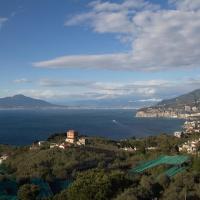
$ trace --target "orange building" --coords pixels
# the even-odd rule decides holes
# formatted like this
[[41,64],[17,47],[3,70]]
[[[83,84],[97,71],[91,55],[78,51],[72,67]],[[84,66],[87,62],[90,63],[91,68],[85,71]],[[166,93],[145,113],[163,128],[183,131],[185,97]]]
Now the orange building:
[[77,142],[78,138],[78,132],[73,130],[69,130],[68,132],[67,130],[67,135],[66,142],[70,143],[74,143]]

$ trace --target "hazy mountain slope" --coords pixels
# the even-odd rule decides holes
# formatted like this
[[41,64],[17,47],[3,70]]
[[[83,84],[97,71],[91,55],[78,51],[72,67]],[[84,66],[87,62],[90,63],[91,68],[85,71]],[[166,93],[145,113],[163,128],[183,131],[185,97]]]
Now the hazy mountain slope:
[[52,107],[56,106],[52,104],[42,100],[30,98],[23,95],[16,95],[12,97],[10,97],[0,98],[0,108],[20,108],[18,107],[26,108],[43,107]]
[[164,100],[158,103],[156,106],[162,106],[169,107],[173,107],[173,108],[187,105],[190,106],[194,106],[194,105],[198,106],[200,101],[200,89],[199,89],[197,90],[196,90],[186,94],[180,96],[172,99]]

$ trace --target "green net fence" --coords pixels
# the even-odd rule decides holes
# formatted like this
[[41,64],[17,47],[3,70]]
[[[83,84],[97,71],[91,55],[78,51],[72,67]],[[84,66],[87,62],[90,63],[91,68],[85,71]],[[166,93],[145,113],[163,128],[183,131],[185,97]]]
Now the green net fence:
[[139,173],[144,172],[144,171],[149,169],[163,164],[169,165],[173,165],[175,166],[171,168],[166,171],[165,170],[165,174],[171,177],[172,176],[176,175],[176,174],[181,172],[185,170],[185,167],[182,167],[183,164],[188,162],[190,160],[189,156],[181,155],[169,156],[163,155],[165,156],[161,156],[156,159],[148,161],[144,163],[142,163],[138,166],[131,169],[130,172],[133,173]]

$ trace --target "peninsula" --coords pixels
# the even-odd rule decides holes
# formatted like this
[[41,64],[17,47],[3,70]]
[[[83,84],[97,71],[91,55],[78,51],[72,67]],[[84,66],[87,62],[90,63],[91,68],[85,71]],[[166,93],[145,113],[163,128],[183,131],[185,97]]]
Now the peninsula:
[[137,114],[136,112],[136,117],[152,117],[157,118],[155,117],[174,118],[180,118],[184,119],[200,117],[200,89],[199,89],[183,95],[182,95],[172,99],[164,100],[160,102],[154,106],[143,108],[138,110]]

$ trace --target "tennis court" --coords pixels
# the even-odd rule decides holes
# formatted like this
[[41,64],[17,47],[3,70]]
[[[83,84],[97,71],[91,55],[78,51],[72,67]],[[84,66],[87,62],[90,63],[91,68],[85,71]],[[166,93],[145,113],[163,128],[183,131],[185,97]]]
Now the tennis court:
[[182,166],[184,163],[188,163],[190,160],[189,156],[182,155],[178,155],[172,156],[162,155],[164,156],[161,156],[156,159],[148,161],[144,163],[142,163],[138,166],[130,170],[131,173],[140,173],[144,172],[144,171],[157,166],[165,164],[166,165],[173,165],[173,167],[164,172],[166,173],[165,174],[171,177],[172,176],[176,175],[176,174],[181,172],[185,170],[186,168]]

